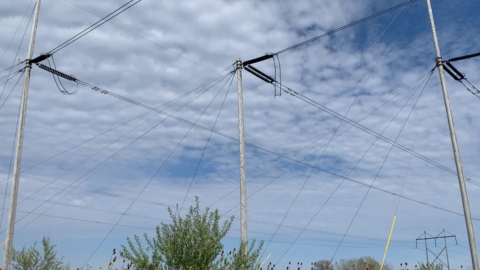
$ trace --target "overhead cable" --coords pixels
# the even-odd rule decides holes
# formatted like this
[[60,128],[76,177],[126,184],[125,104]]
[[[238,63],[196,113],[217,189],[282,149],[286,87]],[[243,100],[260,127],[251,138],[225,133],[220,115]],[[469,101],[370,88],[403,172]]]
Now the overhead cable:
[[[164,46],[163,46],[157,42],[156,42],[151,39],[145,37],[136,32],[125,27],[115,23],[111,21],[109,21],[109,23],[135,36],[136,36],[169,52],[190,62],[199,66],[214,73],[220,74],[215,71],[205,66],[198,62],[187,57]],[[68,0],[63,0],[66,2],[84,11],[97,17],[102,17],[95,13],[83,7]]]
[[[132,129],[120,136],[116,139],[98,150],[93,154],[82,160],[74,166],[69,169],[41,188],[33,193],[28,197],[19,203],[20,204],[31,197],[37,194],[43,190],[48,187],[53,183],[69,173],[78,167],[94,157],[103,151],[119,141],[129,134],[131,133],[158,115],[155,114],[134,127]],[[167,109],[173,106],[176,102],[181,100],[176,98],[174,102],[169,102],[158,107],[164,107]],[[201,96],[204,92],[198,95],[185,103],[188,104],[193,100]],[[72,186],[73,183],[71,183],[63,189],[64,190]],[[181,108],[185,107],[187,105],[183,105]],[[160,122],[162,122],[166,119],[164,119]],[[90,178],[93,174],[89,176]]]
[[[152,112],[153,111],[148,111],[141,114],[129,120],[118,125],[90,138],[75,145],[50,157],[39,162],[27,168],[22,169],[21,173],[28,171],[49,161],[61,155],[79,147],[93,140],[121,127],[126,125],[131,122],[140,118]],[[182,98],[189,94],[194,92],[207,86],[211,83],[214,82],[227,75],[223,73],[234,65],[232,64],[219,73],[221,74],[213,77],[201,85],[190,91],[160,106],[165,106],[172,102],[176,102],[177,100]],[[0,181],[0,183],[9,180],[8,176],[7,178]]]
[[[233,141],[238,142],[238,138],[231,136],[204,126],[202,125],[196,124],[190,121],[174,115],[170,113],[163,111],[142,103],[125,97],[95,86],[91,84],[82,81],[78,79],[76,79],[80,84],[88,87],[97,92],[108,95],[112,96],[138,106],[164,115],[170,118],[198,128],[205,131],[212,132],[215,134]],[[264,152],[283,158],[283,159],[309,167],[313,167],[313,165],[286,155],[282,154],[276,152],[260,146],[251,143],[245,142],[246,146],[252,147]],[[317,170],[342,178],[344,178],[344,176],[334,172],[324,169],[320,167],[316,167],[316,171]],[[463,216],[463,214],[432,205],[428,205],[434,208],[443,210],[454,214]],[[346,178],[346,180],[356,183],[360,185],[368,185],[360,181],[350,178]],[[378,188],[372,187],[372,188],[395,196],[399,195],[392,192]],[[427,205],[427,203],[410,198],[402,197],[406,199],[420,204]]]
[[[210,133],[204,147],[200,158],[198,162],[195,170],[191,180],[189,186],[185,195],[178,213],[180,214],[182,210],[191,188],[196,177],[200,167],[206,151],[211,139],[213,133],[211,131]],[[224,98],[217,115],[214,123],[212,127],[212,131],[214,130],[216,126],[221,113],[224,106],[230,90],[234,77],[235,76],[232,76],[229,87],[225,94]]]
[[[128,213],[128,212],[133,206],[139,197],[141,196],[148,186],[153,180],[164,166],[169,160],[173,154],[186,138],[193,128],[193,126],[191,126],[182,138],[162,163],[156,171],[143,187],[137,195],[135,199],[131,202],[127,208],[124,213]],[[86,261],[82,268],[84,268],[102,245],[125,216],[126,215],[122,214],[117,221],[97,246],[96,248]],[[208,109],[216,98],[221,92],[228,81],[228,78],[224,85],[220,89],[202,112],[197,118],[195,122],[196,123],[198,122]],[[232,71],[231,76],[233,80],[234,74]]]
[[47,53],[49,54],[53,54],[61,50],[79,39],[111,20],[122,13],[131,8],[143,0],[131,0],[126,3],[109,14],[102,18],[98,21],[77,34],[56,47]]
[[[50,201],[51,200],[62,192],[66,190],[75,184],[78,186],[87,180],[105,166],[107,162],[108,162],[122,153],[130,146],[146,135],[170,117],[166,117],[158,123],[151,127],[126,145],[121,148],[89,170],[66,187],[50,197]],[[198,95],[179,108],[177,108],[173,114],[177,113],[179,111],[201,95],[212,88],[208,88]],[[73,188],[56,201],[58,202],[61,200],[73,191]],[[22,230],[30,224],[34,222],[37,219],[34,219],[21,229]],[[55,203],[43,211],[45,212],[55,205]],[[43,205],[41,204],[31,211],[34,211]],[[27,215],[16,221],[17,222],[28,216]],[[130,133],[131,131],[127,132]]]
[[[386,45],[384,49],[378,58],[375,64],[369,73],[362,85],[362,86],[356,94],[353,101],[351,103],[346,112],[340,120],[339,124],[335,129],[330,139],[327,143],[321,154],[317,160],[314,166],[310,171],[307,177],[290,205],[281,222],[282,225],[284,222],[297,200],[313,173],[315,168],[323,157],[329,147],[331,143],[335,138],[335,136],[344,122],[345,119],[350,112],[353,106],[364,89],[366,85],[376,68],[378,64],[382,58],[387,48]],[[405,8],[403,7],[391,21],[383,32],[381,36],[387,31],[403,10]],[[280,228],[278,226],[275,232],[268,243],[263,253],[265,253],[270,244],[271,240],[272,241]],[[380,38],[378,38],[374,45],[378,42]],[[279,81],[278,85],[282,85],[281,81]],[[279,87],[280,91],[281,93],[281,87]],[[332,184],[333,182],[329,183]]]
[[[21,39],[20,43],[17,48],[15,56],[14,56],[12,61],[12,65],[8,70],[10,75],[12,72],[13,68],[23,63],[24,62],[17,63],[15,66],[15,62],[19,53],[25,37],[27,32],[27,30],[33,17],[35,8],[33,8],[32,12],[28,21],[25,27],[25,29]],[[0,94],[0,101],[4,93],[6,87],[6,83],[3,87],[2,91]],[[27,13],[28,9],[28,7],[26,11]],[[23,22],[23,17],[22,20]]]
[[[377,133],[366,127],[348,118],[344,121],[355,127],[375,137],[379,137],[379,139],[389,144],[393,145],[397,148],[412,155],[453,175],[457,175],[456,171],[453,170],[427,157],[422,155],[417,152],[410,149],[401,144],[397,143],[386,137]],[[342,115],[335,111],[309,98],[302,94],[291,89],[286,86],[282,85],[282,90],[291,95],[301,100],[306,102],[311,105],[335,117],[335,118],[342,119]],[[466,180],[479,185],[478,182],[470,178],[466,178]]]
[[[331,259],[330,262],[332,262],[343,242],[355,220],[364,203],[377,179],[393,149],[393,144],[389,150],[387,154],[383,160],[375,176],[365,194],[362,199],[362,200],[348,226]],[[414,104],[397,135],[395,139],[395,143],[399,138],[403,131],[419,101],[431,77],[429,76],[423,88]],[[376,140],[374,143],[375,144]]]
[[[369,147],[357,161],[352,168],[351,167],[346,175],[335,188],[331,194],[326,199],[321,206],[310,219],[297,236],[296,238],[283,254],[281,257],[282,258],[287,254],[290,249],[297,240],[310,225],[315,219],[334,195],[340,188],[345,181],[350,175],[357,167],[364,158],[376,144],[379,138],[376,138],[370,145]],[[382,129],[381,134],[383,134],[393,122],[404,108],[417,92],[418,87],[409,97],[399,110],[396,113],[386,126]],[[366,186],[371,188],[372,185],[364,184]],[[432,70],[429,75],[431,76],[433,72]]]
[[[400,91],[386,100],[377,103],[371,106],[364,111],[366,112],[370,111],[368,114],[360,118],[363,114],[363,113],[357,116],[353,119],[360,123],[368,117],[383,107],[387,104],[392,100],[410,88],[421,80],[429,74],[425,73],[422,77],[413,83],[404,88]],[[259,189],[250,194],[248,198],[252,197],[268,186],[274,182],[280,177],[295,167],[295,163],[294,165],[290,166],[286,171],[269,182]],[[304,147],[294,154],[297,154],[301,152],[305,149],[309,149],[317,142],[333,132],[329,132]],[[327,145],[325,144],[318,148],[310,154],[301,160],[306,161],[319,151],[321,149]],[[229,193],[218,199],[214,202],[209,205],[211,206],[220,201],[226,197],[239,189],[237,186],[237,188]],[[350,130],[354,126],[349,126],[333,139],[335,140]],[[274,165],[260,175],[262,175],[270,170],[274,169],[281,161]],[[227,213],[233,210],[241,204],[237,204],[237,205],[225,213]],[[260,176],[255,177],[255,178],[248,180],[250,183]],[[371,111],[369,110],[375,108]],[[359,120],[355,119],[359,118]]]
[[[27,14],[29,9],[30,9],[30,5],[32,4],[33,0],[30,0],[30,2],[25,10],[25,11],[20,22],[19,23],[6,48],[4,51],[4,52],[0,58],[0,63],[3,59],[3,58],[10,47],[19,29],[25,18]],[[16,57],[15,55],[14,60],[15,62]],[[29,24],[30,23],[27,23],[27,28]],[[9,68],[5,69],[7,70],[11,69]],[[4,71],[0,71],[0,73],[2,72]],[[21,41],[20,45],[22,43]],[[22,39],[23,41],[23,38]]]
[[411,4],[419,0],[410,0],[387,9],[356,21],[335,29],[302,42],[281,50],[274,53],[265,55],[254,59],[250,60],[244,62],[244,66],[272,58],[274,55],[278,55],[308,44],[338,32],[354,26],[365,22],[382,15]]
[[[6,102],[7,101],[14,90],[23,76],[19,76],[18,80],[17,80],[7,96],[6,97],[2,104],[0,106],[0,110],[2,109]],[[6,80],[8,81],[4,82],[5,85],[9,80],[10,80],[14,78],[16,76],[21,73],[23,75],[25,71],[23,70],[21,71],[19,71],[11,75],[14,75]]]

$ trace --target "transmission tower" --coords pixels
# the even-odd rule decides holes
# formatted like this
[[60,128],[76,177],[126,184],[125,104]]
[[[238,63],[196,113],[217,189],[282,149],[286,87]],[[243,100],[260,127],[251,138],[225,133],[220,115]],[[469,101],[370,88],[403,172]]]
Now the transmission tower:
[[[426,253],[427,269],[429,265],[433,266],[437,260],[447,267],[448,270],[450,270],[450,266],[449,262],[448,251],[447,238],[455,238],[456,243],[458,246],[458,242],[456,236],[451,234],[447,236],[445,229],[442,232],[435,236],[430,235],[426,231],[416,239],[416,247],[418,247],[418,241],[424,241],[425,243],[425,251]],[[435,247],[437,247],[437,240],[438,240],[443,238],[444,242],[443,240],[444,245],[442,249],[438,254],[432,251],[428,246],[428,242],[433,240],[435,243]],[[429,253],[431,253],[435,258],[430,265],[429,260]],[[440,257],[444,252],[445,250],[446,264]]]

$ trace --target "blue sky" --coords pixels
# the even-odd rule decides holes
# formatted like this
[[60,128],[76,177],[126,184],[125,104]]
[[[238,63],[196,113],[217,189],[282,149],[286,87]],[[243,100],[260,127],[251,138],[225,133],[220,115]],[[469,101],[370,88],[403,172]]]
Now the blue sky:
[[[155,107],[172,100],[194,89],[220,73],[239,57],[246,60],[279,50],[395,5],[401,1],[284,1],[144,1],[56,54],[55,59],[58,69],[92,84]],[[158,223],[168,221],[167,207],[182,203],[210,133],[194,127],[149,184],[151,178],[191,127],[183,123],[149,113],[25,172],[21,180],[16,246],[30,245],[48,234],[58,246],[59,252],[74,268],[82,266],[137,196],[137,200],[88,263],[96,268],[107,264],[111,250],[125,243],[126,237],[151,231]],[[434,65],[435,57],[425,1],[419,2],[281,55],[282,83],[335,111],[393,140],[406,123],[398,139],[399,143],[451,169],[454,165],[438,74],[434,72],[421,95],[420,80]],[[247,146],[246,156],[248,195],[249,238],[268,241],[282,223],[265,254],[282,267],[289,261],[308,263],[321,259],[330,259],[367,191],[366,186],[347,180],[336,190],[342,178],[292,162]],[[22,168],[32,166],[146,112],[141,108],[82,87],[76,95],[63,95],[57,90],[51,75],[35,67],[32,73]],[[458,213],[462,212],[457,178],[397,148],[393,148],[366,199],[334,259],[368,256],[381,259],[398,199],[404,183],[403,196]],[[272,88],[246,72],[244,76],[245,137],[248,143],[315,165],[340,120],[287,94],[274,98]],[[424,230],[437,235],[444,229],[458,236],[459,245],[449,244],[451,268],[469,267],[469,251],[463,217],[411,201],[401,199],[387,261],[397,269],[405,261],[412,265],[425,259],[423,245],[415,250],[415,240]],[[238,167],[238,143],[213,134],[187,197],[186,205],[191,205],[198,195],[203,206],[211,205],[223,214],[239,216]],[[389,145],[344,122],[339,129],[340,136],[329,144],[317,165],[323,169],[370,186],[390,149]],[[121,5],[116,1],[43,1],[34,55],[49,51],[99,19],[75,5],[99,15],[107,14]],[[445,59],[478,51],[480,32],[476,17],[480,4],[478,0],[443,1],[432,0],[442,52]],[[479,100],[450,78],[446,77],[466,176],[476,180],[480,179],[476,161],[480,159],[479,122],[476,112]],[[197,124],[212,127],[226,96],[215,130],[238,138],[236,87],[235,80],[228,92],[229,77],[174,114],[194,123],[205,109]],[[24,12],[33,8],[30,0],[0,2],[1,37],[0,42],[0,71],[26,56],[30,28],[15,58],[28,17],[22,21]],[[8,174],[21,90],[17,85],[0,112],[0,175],[5,180]],[[476,72],[480,66],[478,58],[455,64],[473,84],[480,85]],[[480,218],[478,185],[467,183],[473,217]],[[239,242],[239,219],[223,242],[228,250]],[[91,174],[86,173],[152,128],[147,134]],[[274,75],[272,60],[254,65],[269,74]],[[193,94],[164,110],[173,113]],[[1,104],[15,84],[11,80],[0,100]],[[5,237],[6,218],[4,214],[0,237]],[[2,199],[6,186],[4,181],[0,185]],[[290,212],[284,217],[298,194]],[[297,237],[291,249],[281,258]],[[480,228],[475,220],[477,235]]]

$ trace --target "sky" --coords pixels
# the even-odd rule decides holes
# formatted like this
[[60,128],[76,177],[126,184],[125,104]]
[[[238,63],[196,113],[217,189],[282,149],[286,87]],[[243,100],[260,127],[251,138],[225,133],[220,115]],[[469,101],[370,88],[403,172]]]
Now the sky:
[[[199,197],[201,206],[219,210],[225,219],[235,215],[234,225],[223,242],[227,250],[238,246],[240,234],[239,203],[239,142],[208,131],[212,130],[238,139],[237,78],[229,75],[236,59],[247,60],[280,50],[401,3],[397,0],[291,1],[252,0],[168,1],[144,0],[119,16],[54,54],[56,69],[96,86],[175,115],[208,128],[202,129],[81,86],[75,94],[66,95],[59,91],[51,75],[36,66],[32,69],[28,103],[14,247],[30,246],[47,234],[57,246],[59,254],[76,269],[87,264],[97,269],[108,264],[112,250],[126,243],[126,237],[145,233],[152,234],[159,223],[169,221],[167,208],[185,203],[181,213]],[[394,214],[396,221],[386,261],[397,270],[404,261],[411,266],[425,259],[425,244],[414,240],[425,232],[433,236],[445,231],[457,236],[458,245],[450,237],[448,247],[451,269],[470,268],[470,256],[457,177],[402,150],[285,92],[276,97],[274,88],[243,70],[243,90],[248,208],[248,239],[265,240],[264,258],[284,268],[289,262],[309,264],[317,260],[371,256],[381,261]],[[455,166],[438,72],[430,72],[435,64],[435,54],[425,0],[417,2],[278,56],[281,68],[270,59],[255,66],[297,92],[349,119],[452,170]],[[35,47],[34,57],[49,51],[128,1],[55,0],[42,2]],[[478,52],[480,29],[476,17],[480,4],[479,0],[432,0],[443,59]],[[480,100],[447,75],[447,82],[465,176],[480,181],[477,164],[480,159],[480,120],[474,115]],[[10,170],[23,80],[19,75],[0,88],[0,112],[0,196],[4,211],[0,224],[0,237],[4,237],[7,224],[11,181],[6,181]],[[26,58],[31,29],[29,22],[35,0],[0,1],[0,78],[8,75],[8,67]],[[471,181],[466,181],[476,233],[480,233],[480,187]],[[478,58],[454,63],[473,85],[480,86]],[[441,243],[428,242],[433,252],[438,252],[443,247]],[[74,93],[76,84],[64,81],[65,89]]]

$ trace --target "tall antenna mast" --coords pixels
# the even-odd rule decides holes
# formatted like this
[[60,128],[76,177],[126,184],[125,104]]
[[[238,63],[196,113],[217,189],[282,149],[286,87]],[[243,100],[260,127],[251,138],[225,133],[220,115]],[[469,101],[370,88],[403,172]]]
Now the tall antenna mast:
[[237,81],[238,99],[238,106],[239,138],[240,162],[240,200],[241,210],[241,239],[242,243],[246,243],[248,241],[247,232],[247,204],[246,181],[245,156],[244,136],[243,101],[242,76],[242,72],[243,66],[242,62],[239,58],[236,62]]
[[432,8],[430,0],[427,0],[427,4],[430,20],[436,55],[436,65],[438,69],[442,88],[450,133],[452,144],[455,161],[459,183],[462,200],[467,231],[471,255],[473,270],[479,270],[478,255],[470,208],[463,171],[455,130],[449,99],[448,92],[445,79],[443,63],[440,51],[433,14]]
[[13,174],[13,181],[11,193],[11,197],[9,215],[4,256],[3,270],[10,270],[10,268],[12,257],[13,245],[15,226],[18,194],[20,175],[22,157],[24,133],[27,105],[31,69],[32,65],[30,61],[33,55],[40,8],[41,0],[37,0],[35,10],[34,20],[32,30],[28,53],[26,62],[25,73],[25,78],[21,101],[21,105],[18,126],[18,132],[16,142],[16,153]]

